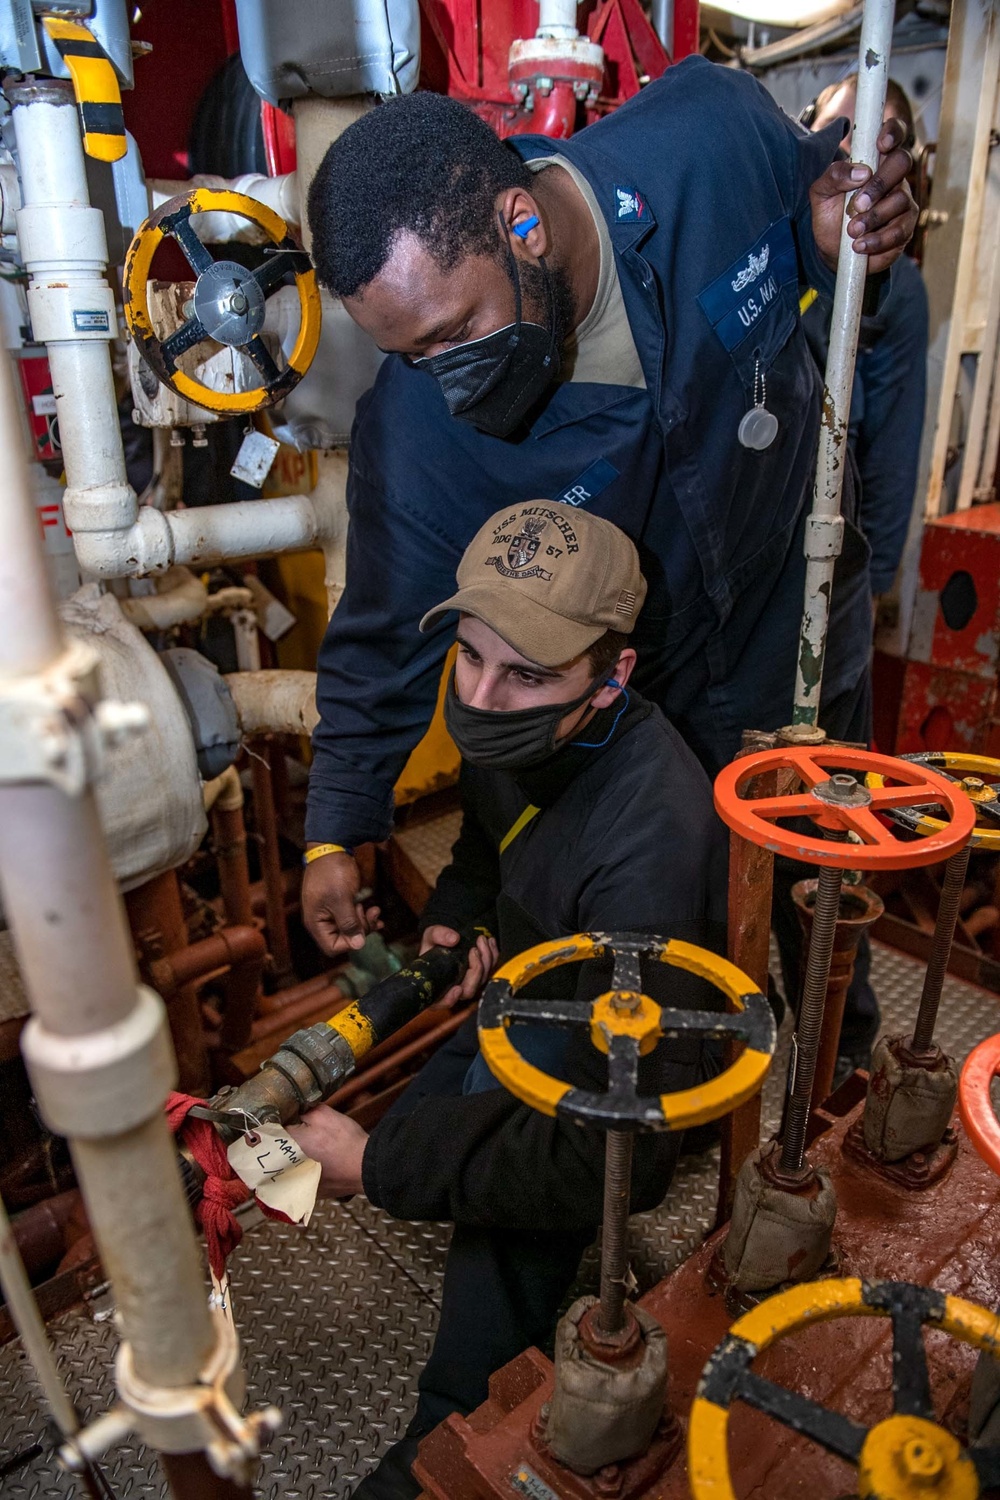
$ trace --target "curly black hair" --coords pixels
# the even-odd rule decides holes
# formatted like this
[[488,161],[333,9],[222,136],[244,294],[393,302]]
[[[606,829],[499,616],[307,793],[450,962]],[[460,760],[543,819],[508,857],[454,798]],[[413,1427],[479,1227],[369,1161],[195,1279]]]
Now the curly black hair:
[[502,143],[490,127],[461,102],[430,92],[418,92],[379,104],[346,129],[328,149],[309,189],[308,218],[313,240],[313,258],[320,282],[337,296],[353,296],[377,276],[389,258],[396,235],[407,229],[415,233],[445,271],[469,254],[489,254],[500,248],[494,209],[497,195],[512,187],[532,188],[533,176],[514,150]]

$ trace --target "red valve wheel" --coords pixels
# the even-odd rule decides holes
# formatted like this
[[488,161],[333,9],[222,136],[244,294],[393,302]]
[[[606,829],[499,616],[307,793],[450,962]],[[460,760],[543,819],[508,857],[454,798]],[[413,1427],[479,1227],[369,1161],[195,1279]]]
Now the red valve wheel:
[[[976,809],[957,784],[922,765],[866,751],[832,746],[767,750],[739,758],[722,769],[714,784],[715,809],[728,826],[752,843],[801,861],[849,869],[879,870],[914,867],[942,861],[966,843],[975,828]],[[906,840],[875,816],[880,812],[914,806],[944,810],[943,825],[929,836]],[[781,796],[745,799],[739,794],[751,779],[767,772],[793,769],[805,787]],[[809,818],[824,828],[852,833],[862,842],[839,842],[777,826],[780,819]],[[863,782],[874,771],[888,784],[866,789]]]
[[995,1173],[1000,1174],[1000,1123],[991,1103],[990,1088],[993,1079],[1000,1071],[1000,1035],[994,1035],[981,1042],[969,1055],[962,1069],[959,1086],[959,1113],[968,1135],[976,1151]]

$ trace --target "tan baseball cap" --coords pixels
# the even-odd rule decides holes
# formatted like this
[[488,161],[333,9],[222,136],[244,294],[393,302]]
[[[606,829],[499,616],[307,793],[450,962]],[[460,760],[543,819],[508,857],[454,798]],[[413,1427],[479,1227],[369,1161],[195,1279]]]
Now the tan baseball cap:
[[556,667],[576,658],[610,629],[630,634],[647,590],[634,543],[613,523],[561,502],[535,500],[512,505],[493,514],[468,545],[457,571],[458,591],[422,617],[419,628],[424,632],[451,610],[479,618],[524,657],[545,667]]

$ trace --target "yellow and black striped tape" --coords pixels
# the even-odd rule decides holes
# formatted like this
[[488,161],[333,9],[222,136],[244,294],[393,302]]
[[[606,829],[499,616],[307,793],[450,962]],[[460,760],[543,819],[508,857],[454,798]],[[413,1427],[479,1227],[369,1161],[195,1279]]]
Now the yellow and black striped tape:
[[126,156],[127,144],[119,85],[112,63],[90,30],[82,24],[53,17],[43,17],[43,26],[68,67],[81,117],[85,152],[95,159],[112,162]]

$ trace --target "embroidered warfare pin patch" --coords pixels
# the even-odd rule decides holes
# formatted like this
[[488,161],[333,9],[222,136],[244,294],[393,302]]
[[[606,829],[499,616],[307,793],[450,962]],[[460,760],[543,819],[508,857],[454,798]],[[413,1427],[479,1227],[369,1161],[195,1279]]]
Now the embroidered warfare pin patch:
[[778,303],[781,287],[798,280],[798,263],[789,220],[784,217],[775,222],[729,267],[697,296],[698,302],[723,346],[731,353]]

